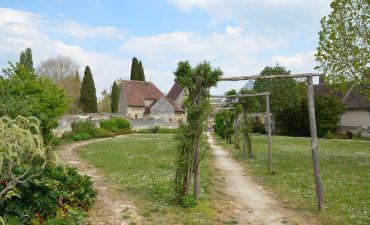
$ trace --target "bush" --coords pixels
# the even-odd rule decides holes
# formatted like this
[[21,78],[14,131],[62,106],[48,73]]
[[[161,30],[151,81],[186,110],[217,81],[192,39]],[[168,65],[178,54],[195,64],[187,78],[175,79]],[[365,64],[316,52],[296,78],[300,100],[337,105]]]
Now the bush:
[[180,201],[180,205],[184,208],[186,208],[195,207],[197,204],[196,200],[192,197],[194,196],[188,195],[184,195],[186,196],[181,197]]
[[73,141],[78,141],[91,139],[93,136],[88,133],[75,133],[77,134],[72,134],[71,137]]
[[101,128],[97,128],[95,133],[95,137],[100,138],[114,137],[115,135],[115,133],[113,132],[100,127]]
[[152,129],[152,133],[159,133],[160,127],[158,126],[154,126]]
[[92,122],[87,121],[85,122],[73,122],[71,125],[73,134],[84,133],[90,134],[92,136],[96,135],[95,134],[96,125]]
[[43,170],[39,168],[42,173],[40,177],[34,178],[26,182],[19,185],[16,190],[20,198],[16,197],[5,200],[4,204],[0,204],[0,215],[6,212],[9,217],[17,217],[24,221],[31,221],[35,223],[48,224],[80,224],[84,214],[93,204],[95,200],[97,192],[92,186],[92,182],[89,177],[85,176],[79,175],[76,169],[72,167],[52,166],[48,166]]
[[252,124],[252,129],[253,133],[257,133],[266,134],[266,131],[265,126],[262,122],[259,116],[255,116],[253,119]]
[[110,131],[116,134],[124,134],[131,133],[131,128],[130,124],[126,119],[122,118],[113,118],[111,119],[100,121],[100,127],[105,130]]

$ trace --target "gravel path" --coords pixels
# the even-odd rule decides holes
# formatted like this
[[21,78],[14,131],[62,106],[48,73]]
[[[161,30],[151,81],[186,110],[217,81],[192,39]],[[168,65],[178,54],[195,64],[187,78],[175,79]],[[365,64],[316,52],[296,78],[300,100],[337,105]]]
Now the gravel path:
[[230,195],[232,199],[234,208],[234,214],[238,220],[238,224],[248,224],[259,225],[263,224],[267,225],[284,224],[311,224],[311,223],[303,220],[296,215],[290,210],[279,205],[276,200],[272,196],[272,194],[263,189],[260,185],[256,184],[247,173],[246,169],[242,167],[235,161],[231,157],[227,151],[216,145],[214,139],[209,135],[209,142],[215,158],[215,166],[219,171],[225,182],[226,189],[225,194]]
[[83,161],[75,151],[76,148],[92,143],[108,139],[94,139],[92,140],[74,143],[64,146],[58,152],[59,158],[68,165],[76,167],[80,173],[91,177],[95,187],[98,191],[98,195],[95,204],[88,214],[88,224],[95,225],[119,225],[134,224],[141,221],[141,217],[137,214],[137,210],[133,204],[129,199],[126,199],[122,193],[122,188],[112,182],[112,181],[101,174],[92,166]]

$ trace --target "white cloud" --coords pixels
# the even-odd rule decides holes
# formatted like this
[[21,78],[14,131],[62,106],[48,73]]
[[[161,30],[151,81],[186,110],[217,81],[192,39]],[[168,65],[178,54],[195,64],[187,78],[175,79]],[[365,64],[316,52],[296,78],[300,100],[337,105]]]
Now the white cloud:
[[289,56],[280,56],[282,55],[274,56],[272,57],[272,61],[279,64],[284,66],[296,73],[305,72],[313,72],[314,70],[315,64],[315,60],[314,56],[315,52],[313,51],[309,51],[311,52],[297,53],[296,54]]
[[0,8],[0,30],[2,31],[0,37],[0,67],[7,67],[7,61],[15,62],[19,60],[19,52],[28,47],[32,48],[34,65],[36,67],[40,61],[50,57],[54,57],[59,54],[69,56],[76,60],[81,67],[79,75],[83,75],[84,67],[88,64],[92,71],[97,91],[98,97],[103,89],[109,89],[115,79],[123,77],[122,71],[129,71],[131,63],[130,60],[122,59],[109,54],[98,53],[85,50],[78,46],[66,44],[60,41],[51,39],[46,32],[48,30],[47,25],[48,21],[43,17],[39,15],[19,10],[7,9]]
[[93,27],[80,24],[74,21],[68,21],[58,25],[58,26],[52,29],[53,30],[60,33],[65,35],[68,36],[79,39],[94,38],[101,38],[99,37],[110,39],[123,39],[124,35],[120,30],[115,27],[111,26],[101,26]]

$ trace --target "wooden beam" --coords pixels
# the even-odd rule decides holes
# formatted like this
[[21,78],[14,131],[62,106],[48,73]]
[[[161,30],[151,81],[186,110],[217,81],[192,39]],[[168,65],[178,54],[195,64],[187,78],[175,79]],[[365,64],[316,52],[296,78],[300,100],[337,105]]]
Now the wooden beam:
[[214,108],[214,110],[235,110],[235,108]]
[[259,93],[251,94],[235,95],[210,95],[210,98],[239,98],[246,97],[263,96],[270,95],[270,92],[263,92]]
[[319,159],[317,145],[317,138],[316,121],[315,117],[314,98],[314,94],[312,77],[308,77],[307,80],[307,84],[308,106],[309,116],[311,135],[311,145],[312,157],[314,176],[315,179],[316,193],[318,208],[320,211],[324,210],[323,189],[322,187],[319,166]]
[[271,174],[272,174],[273,170],[272,165],[272,144],[271,129],[270,114],[270,110],[269,95],[267,95],[265,96],[266,112],[266,118],[268,138],[268,173]]
[[263,75],[265,76],[257,75],[244,76],[230,77],[221,77],[220,81],[232,81],[249,80],[268,79],[274,79],[293,78],[302,78],[318,76],[322,76],[322,74],[316,73],[304,73],[300,74],[296,74],[282,75],[284,74],[276,75]]

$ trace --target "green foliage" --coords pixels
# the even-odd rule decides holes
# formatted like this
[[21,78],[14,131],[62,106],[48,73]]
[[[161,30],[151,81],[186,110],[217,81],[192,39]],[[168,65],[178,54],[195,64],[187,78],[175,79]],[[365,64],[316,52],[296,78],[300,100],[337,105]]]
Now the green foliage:
[[113,113],[117,113],[118,111],[119,94],[120,90],[118,85],[117,84],[115,80],[114,82],[111,89],[111,112]]
[[[188,90],[188,96],[184,103],[187,113],[187,125],[183,124],[179,129],[176,141],[178,142],[177,149],[179,154],[176,163],[177,167],[175,181],[176,183],[175,190],[177,194],[177,202],[179,203],[181,198],[188,193],[191,175],[193,173],[198,176],[196,172],[200,162],[199,153],[204,152],[209,148],[206,143],[201,150],[201,144],[203,136],[202,133],[206,126],[206,120],[209,109],[209,101],[202,101],[202,98],[206,98],[209,94],[209,89],[217,84],[223,72],[219,68],[213,69],[209,63],[205,61],[192,68],[188,61],[180,61],[175,72],[175,82]],[[199,190],[194,190],[194,193],[198,193]],[[193,161],[193,158],[199,161]]]
[[100,128],[110,131],[116,134],[124,134],[131,133],[131,126],[128,120],[127,120],[123,118],[111,118],[113,119],[104,120],[100,121]]
[[139,63],[137,58],[135,57],[134,56],[132,60],[131,71],[130,76],[130,80],[141,80],[140,78]]
[[42,172],[41,176],[21,184],[17,187],[17,191],[21,198],[14,198],[6,200],[4,204],[0,205],[0,214],[7,212],[8,215],[16,216],[22,220],[39,222],[46,221],[46,224],[77,224],[76,221],[81,221],[82,217],[82,212],[86,212],[93,204],[97,194],[92,186],[92,182],[89,177],[79,175],[76,169],[71,167],[53,166],[47,166]]
[[193,198],[194,197],[190,195],[186,195],[182,197],[181,197],[180,201],[180,205],[184,208],[191,208],[196,206],[197,205],[197,201]]
[[95,137],[88,133],[75,133],[77,134],[73,134],[69,137],[72,138],[73,141],[78,141],[87,140],[92,138]]
[[88,113],[95,113],[98,111],[97,106],[96,90],[92,74],[89,66],[86,66],[84,73],[84,75],[81,88],[80,103],[81,108],[83,112]]
[[7,117],[0,117],[0,204],[5,198],[5,200],[12,196],[6,195],[12,192],[19,184],[39,175],[38,171],[34,171],[35,167],[44,167],[47,161],[51,156],[51,150],[44,147],[43,140],[39,128],[39,121],[34,117],[27,118],[19,116],[14,120]]
[[145,76],[143,66],[141,61],[140,59],[138,66],[139,70],[139,74],[140,80],[145,81]]
[[142,129],[138,131],[138,133],[147,134],[151,133],[168,134],[172,134],[177,133],[178,129],[176,128],[165,128],[157,126],[154,126],[156,127],[146,129]]
[[9,68],[3,70],[4,77],[0,77],[0,94],[1,98],[0,105],[0,116],[6,115],[12,118],[15,118],[19,115],[27,117],[32,116],[36,117],[40,120],[41,124],[40,124],[43,136],[46,138],[52,128],[55,128],[58,124],[58,119],[67,109],[69,102],[62,89],[58,87],[47,78],[41,77],[29,72],[22,64],[17,64],[15,66],[11,63]]
[[235,112],[230,110],[224,110],[220,112],[218,112],[215,116],[215,120],[214,129],[216,134],[217,134],[224,139],[226,139],[227,144],[228,143],[231,143],[231,138],[234,133],[234,126]]
[[35,71],[33,65],[32,52],[31,48],[26,48],[25,50],[20,53],[20,59],[19,64],[23,66],[29,73],[34,74]]
[[96,129],[95,132],[95,137],[100,138],[114,137],[116,134],[113,132],[109,130],[104,129],[100,127]]
[[327,16],[323,17],[321,21],[321,30],[319,33],[319,45],[317,48],[316,60],[318,63],[317,69],[322,70],[326,76],[326,80],[333,84],[340,84],[343,91],[346,89],[346,83],[350,81],[370,88],[369,70],[370,52],[369,47],[370,43],[369,26],[370,22],[369,9],[369,4],[368,0],[334,0],[330,5],[332,9],[331,13]]
[[95,133],[96,126],[95,123],[88,121],[81,122],[83,121],[79,122],[73,122],[71,125],[73,135],[74,134],[81,133],[85,133],[89,134],[93,136]]

